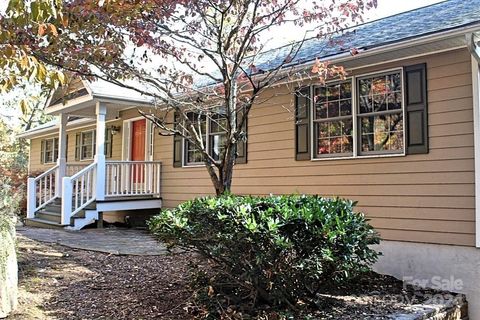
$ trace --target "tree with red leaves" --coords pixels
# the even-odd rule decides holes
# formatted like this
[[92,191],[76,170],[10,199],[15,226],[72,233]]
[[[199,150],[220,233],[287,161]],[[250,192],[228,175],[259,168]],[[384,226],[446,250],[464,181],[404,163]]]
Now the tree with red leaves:
[[[123,87],[133,89],[152,99],[154,106],[151,111],[141,113],[155,124],[162,135],[179,135],[198,149],[218,195],[230,191],[238,143],[246,138],[244,124],[253,105],[269,99],[267,90],[278,84],[299,84],[302,79],[316,77],[325,82],[326,78],[344,77],[345,71],[324,61],[312,62],[310,68],[298,68],[298,57],[307,36],[306,32],[295,42],[276,50],[266,51],[264,38],[288,25],[313,29],[318,37],[328,38],[361,21],[365,11],[376,6],[376,0],[334,0],[316,1],[294,0],[82,0],[34,0],[28,3],[19,0],[9,0],[17,7],[22,7],[15,19],[23,18],[22,23],[12,23],[12,14],[0,16],[0,34],[8,33],[9,37],[0,37],[2,48],[23,48],[29,58],[74,76],[89,79],[101,79]],[[207,146],[204,121],[213,122],[224,136],[214,156]],[[44,19],[39,23],[30,23],[34,17],[37,21],[40,14],[33,14],[33,4],[49,2],[56,11],[50,13],[51,19]]]

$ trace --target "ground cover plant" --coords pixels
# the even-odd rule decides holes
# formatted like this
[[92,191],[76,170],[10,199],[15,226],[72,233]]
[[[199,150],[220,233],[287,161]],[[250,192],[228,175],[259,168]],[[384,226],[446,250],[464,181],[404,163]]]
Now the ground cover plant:
[[214,318],[220,316],[218,305],[249,305],[252,311],[259,305],[283,308],[295,312],[305,307],[318,307],[320,291],[341,285],[364,274],[377,259],[377,253],[369,247],[379,242],[379,237],[364,215],[354,211],[355,203],[349,200],[325,198],[317,196],[293,195],[262,197],[225,195],[218,197],[205,197],[186,202],[175,209],[165,210],[150,221],[150,230],[169,245],[195,250],[215,263],[214,272],[200,268],[196,274],[193,286],[197,289],[197,298],[208,310],[207,314]]

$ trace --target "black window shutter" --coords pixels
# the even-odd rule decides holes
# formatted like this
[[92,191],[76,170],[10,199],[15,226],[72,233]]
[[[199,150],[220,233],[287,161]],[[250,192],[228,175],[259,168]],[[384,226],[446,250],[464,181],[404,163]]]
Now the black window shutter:
[[65,146],[66,144],[65,157],[65,161],[68,162],[68,150],[69,140],[69,136],[67,132],[66,137],[66,142]]
[[80,159],[80,155],[81,139],[81,135],[80,133],[76,133],[75,142],[75,161],[79,161]]
[[426,64],[415,65],[404,67],[404,73],[406,97],[405,105],[406,123],[406,154],[423,154],[428,153],[429,149],[428,144],[428,103],[427,80],[427,75]]
[[111,158],[112,156],[113,137],[112,131],[111,128],[106,128],[105,131],[105,148],[104,153],[106,158]]
[[53,154],[54,162],[57,162],[58,161],[59,153],[59,138],[54,138],[54,150]]
[[41,164],[44,164],[45,162],[45,140],[41,140],[41,153],[40,160]]
[[[177,134],[176,133],[173,137],[173,167],[182,167],[183,150],[182,146],[182,142],[183,140],[181,135]],[[180,118],[177,112],[175,112],[174,117],[174,125],[176,129]]]
[[310,147],[310,104],[311,98],[310,87],[303,87],[296,90],[295,95],[295,144],[296,160],[301,161],[310,160],[311,156]]
[[[243,164],[247,163],[247,154],[248,134],[248,114],[241,129],[244,133],[246,138],[242,141],[237,142],[237,155],[235,161],[236,164]],[[240,117],[243,117],[243,110],[239,113]]]

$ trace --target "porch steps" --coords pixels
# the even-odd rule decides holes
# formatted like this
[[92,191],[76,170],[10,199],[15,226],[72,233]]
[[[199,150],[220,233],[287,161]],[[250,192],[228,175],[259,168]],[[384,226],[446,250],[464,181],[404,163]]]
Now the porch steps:
[[51,221],[38,218],[27,218],[25,221],[25,225],[31,227],[45,228],[52,229],[63,229],[69,225],[63,225],[58,222],[53,222]]
[[70,218],[70,224],[62,224],[61,215],[61,200],[59,197],[41,209],[35,212],[34,218],[27,218],[25,224],[28,226],[44,228],[54,228],[75,230],[79,230],[90,224],[94,223],[99,220],[101,216],[98,212],[103,212],[129,210],[143,210],[148,209],[161,208],[162,199],[158,197],[144,196],[132,197],[118,197],[114,199],[108,199],[101,201],[95,201],[90,204]]
[[58,212],[54,212],[43,210],[41,210],[36,213],[35,218],[52,222],[59,224],[60,224],[61,220],[61,214]]
[[27,226],[46,228],[65,228],[72,227],[75,229],[80,229],[93,222],[98,219],[98,213],[96,210],[96,204],[95,202],[89,205],[84,209],[74,215],[70,220],[70,224],[65,225],[61,223],[61,199],[57,198],[51,203],[36,212],[34,218],[27,218],[25,222]]

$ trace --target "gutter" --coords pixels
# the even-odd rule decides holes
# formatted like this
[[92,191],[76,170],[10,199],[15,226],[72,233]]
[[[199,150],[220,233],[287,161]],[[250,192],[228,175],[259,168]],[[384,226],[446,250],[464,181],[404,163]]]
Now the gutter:
[[467,44],[467,47],[471,54],[474,59],[480,64],[480,48],[478,45],[478,43],[480,43],[480,39],[478,39],[479,41],[476,42],[475,40],[476,36],[475,33],[471,32],[473,33],[467,33],[465,36]]

